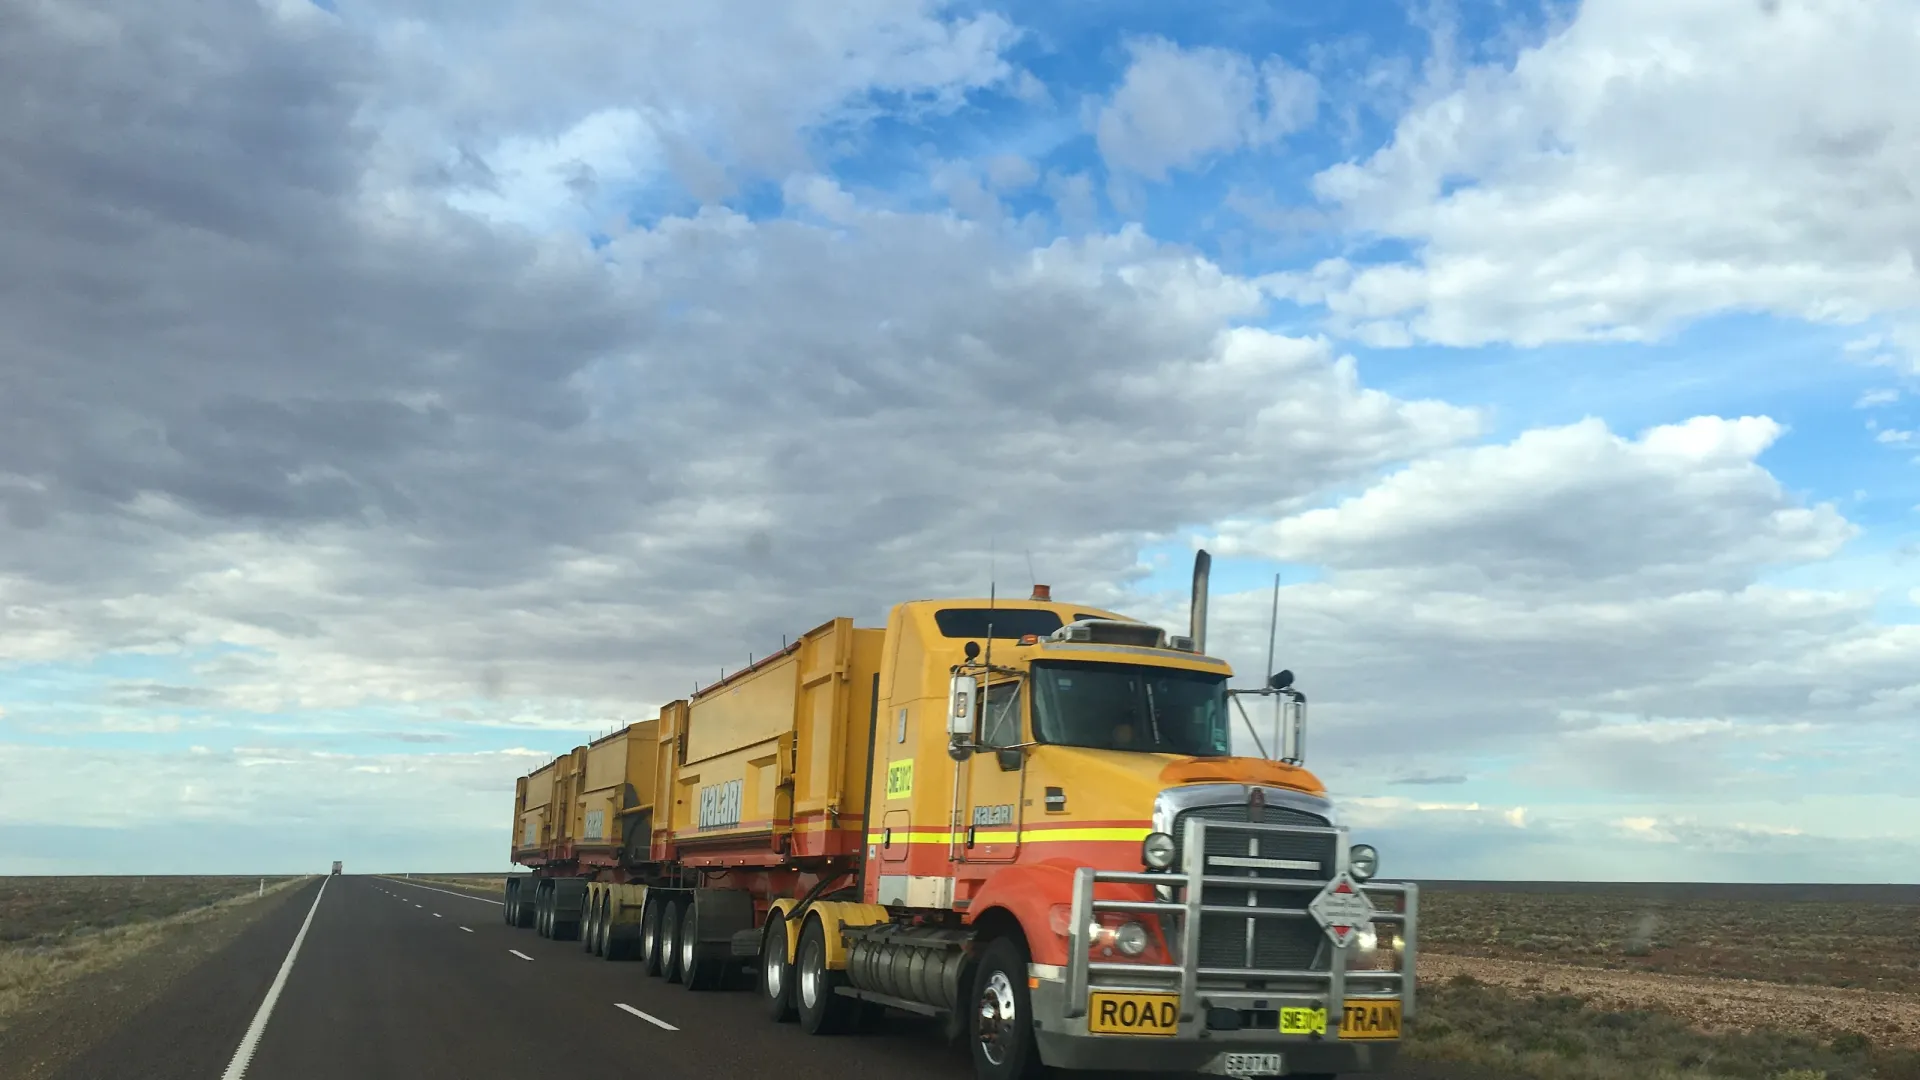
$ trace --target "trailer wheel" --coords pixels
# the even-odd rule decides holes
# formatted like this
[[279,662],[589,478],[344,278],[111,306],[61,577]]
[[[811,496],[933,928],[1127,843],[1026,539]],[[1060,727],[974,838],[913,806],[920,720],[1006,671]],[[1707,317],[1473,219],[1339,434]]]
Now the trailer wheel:
[[977,1080],[1028,1080],[1045,1074],[1033,1039],[1031,1002],[1028,986],[1028,951],[1022,942],[1013,937],[1000,937],[990,943],[976,971],[969,1029]]
[[[553,890],[547,886],[536,889],[535,918],[535,928],[537,936],[550,939],[551,935],[553,904],[552,906]],[[542,886],[547,885],[543,881]]]
[[503,921],[510,926],[515,922],[515,903],[518,890],[518,881],[510,879],[504,884],[502,909]]
[[661,913],[659,933],[661,974],[668,983],[679,983],[683,977],[680,963],[679,934],[681,927],[684,901],[674,900],[665,905]]
[[826,968],[826,937],[821,921],[815,917],[804,924],[797,956],[795,993],[800,1025],[810,1035],[842,1034],[852,1026],[856,1001],[837,994],[835,989],[844,982],[844,975]]
[[690,897],[682,910],[682,922],[679,936],[681,981],[686,989],[694,991],[708,991],[722,988],[732,966],[729,946],[717,946],[699,941],[696,901]]
[[615,945],[612,932],[613,898],[610,890],[603,890],[596,912],[593,953],[600,958],[608,960],[616,959],[614,952]]
[[623,961],[632,959],[636,955],[638,942],[638,928],[629,923],[617,923],[613,921],[612,904],[610,900],[608,910],[602,924],[603,947],[601,953],[602,958],[609,961]]
[[771,912],[765,926],[761,952],[760,976],[759,985],[768,1015],[776,1023],[792,1022],[796,1014],[792,987],[794,966],[787,956],[787,919],[780,911]]
[[582,950],[591,955],[597,955],[600,950],[600,941],[598,931],[603,895],[603,890],[590,890],[588,902],[583,916],[582,929],[580,936]]
[[513,911],[511,925],[518,929],[530,928],[533,924],[533,913],[531,899],[531,878],[519,883],[520,887],[514,890]]
[[663,974],[663,966],[661,962],[661,916],[663,908],[667,906],[665,899],[654,898],[647,901],[642,914],[641,959],[643,970],[648,976],[659,976]]

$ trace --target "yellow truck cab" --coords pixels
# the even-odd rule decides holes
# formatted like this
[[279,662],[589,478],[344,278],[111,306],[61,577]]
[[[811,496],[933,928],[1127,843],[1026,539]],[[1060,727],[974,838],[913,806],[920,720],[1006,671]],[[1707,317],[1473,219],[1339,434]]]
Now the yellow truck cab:
[[[1197,569],[1192,632],[1178,636],[1111,612],[1055,602],[1043,586],[1028,601],[916,601],[892,609],[882,661],[864,902],[896,913],[929,912],[918,934],[894,915],[872,931],[846,930],[859,964],[862,940],[882,941],[895,953],[943,934],[937,911],[958,912],[970,945],[949,961],[973,1027],[974,1056],[983,1076],[1018,1075],[1032,1059],[1067,1068],[1191,1070],[1245,1076],[1375,1071],[1389,1066],[1413,1002],[1412,937],[1416,888],[1370,882],[1378,858],[1368,846],[1350,847],[1323,785],[1297,759],[1304,732],[1304,699],[1281,672],[1254,694],[1281,700],[1284,740],[1297,751],[1276,760],[1234,754],[1232,731],[1248,717],[1229,691],[1230,666],[1204,653],[1205,553]],[[895,997],[936,996],[861,972]],[[925,970],[933,949],[914,959]]]

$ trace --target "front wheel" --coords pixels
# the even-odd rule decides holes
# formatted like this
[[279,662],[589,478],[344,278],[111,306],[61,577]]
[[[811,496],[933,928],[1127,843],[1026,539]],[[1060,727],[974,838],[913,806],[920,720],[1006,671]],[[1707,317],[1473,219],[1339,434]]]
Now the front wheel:
[[1029,1080],[1045,1074],[1034,1042],[1031,1005],[1027,976],[1029,959],[1025,946],[1016,938],[1002,937],[990,943],[976,971],[970,1027],[972,1055],[978,1080]]

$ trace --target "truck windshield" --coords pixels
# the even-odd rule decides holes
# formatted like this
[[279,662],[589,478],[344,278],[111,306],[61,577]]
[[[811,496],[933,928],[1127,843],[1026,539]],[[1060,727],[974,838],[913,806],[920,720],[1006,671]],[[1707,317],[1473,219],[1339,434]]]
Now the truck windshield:
[[1202,757],[1225,756],[1231,754],[1225,676],[1164,668],[1077,661],[1056,661],[1033,665],[1036,737],[1040,742],[1092,748],[1167,753]]

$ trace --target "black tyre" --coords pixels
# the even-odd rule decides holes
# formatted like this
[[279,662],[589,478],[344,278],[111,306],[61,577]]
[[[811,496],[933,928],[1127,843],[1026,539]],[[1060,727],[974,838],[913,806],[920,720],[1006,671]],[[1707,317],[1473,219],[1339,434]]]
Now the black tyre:
[[793,989],[793,974],[794,966],[787,956],[787,921],[782,913],[775,911],[770,914],[764,929],[762,944],[759,983],[760,992],[768,1015],[776,1023],[790,1022],[796,1018]]
[[659,941],[660,945],[660,965],[662,977],[669,983],[681,982],[682,975],[679,936],[683,919],[684,901],[674,900],[663,906],[660,919]]
[[1028,987],[1028,951],[1022,942],[1009,936],[991,941],[975,973],[968,1037],[978,1080],[1027,1080],[1045,1075],[1033,1038],[1031,1002]]
[[503,921],[510,926],[515,923],[516,913],[516,902],[518,890],[518,882],[510,879],[506,884],[504,892],[502,909]]
[[551,938],[553,906],[553,890],[549,888],[542,888],[537,890],[535,925],[534,929],[539,937]]
[[836,994],[836,988],[844,983],[844,975],[826,968],[826,938],[820,919],[810,918],[806,922],[800,939],[795,966],[795,996],[800,1025],[810,1035],[840,1034],[850,1030],[856,1018],[856,1000]]
[[720,990],[726,987],[729,975],[737,965],[732,961],[730,944],[705,943],[699,940],[695,902],[690,897],[683,909],[679,942],[681,977],[682,984],[687,990],[702,991]]
[[603,947],[601,951],[602,958],[609,961],[623,961],[633,959],[638,953],[638,928],[631,923],[614,922],[614,905],[609,901],[608,910],[602,924]]
[[595,931],[598,899],[590,889],[582,915],[581,928],[579,938],[582,951],[591,954],[595,952]]

